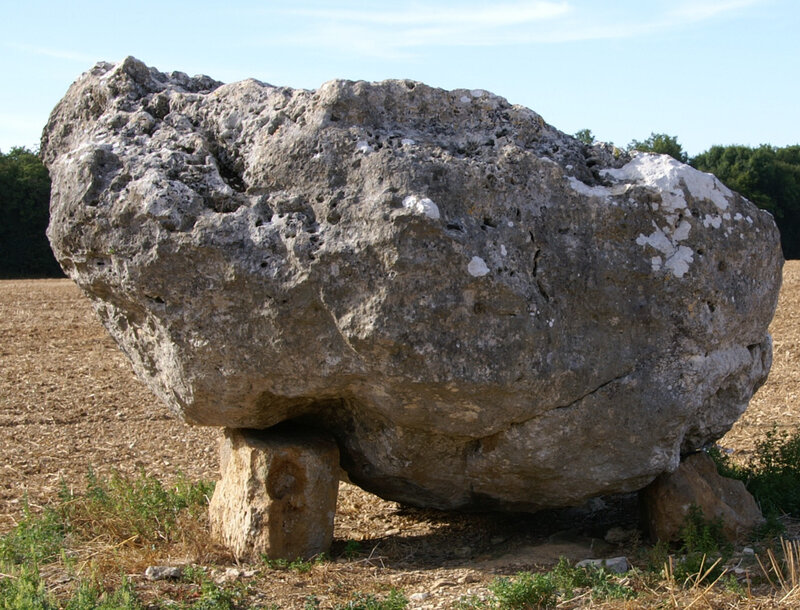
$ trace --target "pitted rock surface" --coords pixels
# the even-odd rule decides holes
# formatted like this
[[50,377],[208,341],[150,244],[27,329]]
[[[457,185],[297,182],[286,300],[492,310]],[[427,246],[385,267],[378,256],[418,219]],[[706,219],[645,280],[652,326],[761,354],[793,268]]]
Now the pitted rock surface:
[[776,305],[783,262],[773,218],[711,177],[665,156],[623,153],[607,145],[586,146],[545,123],[538,114],[482,90],[443,91],[412,81],[361,82],[331,81],[312,91],[275,87],[252,80],[225,85],[206,77],[164,74],[130,57],[119,64],[100,63],[76,81],[55,109],[42,137],[42,154],[53,180],[49,237],[60,264],[94,302],[95,309],[142,379],[169,407],[190,423],[263,429],[290,419],[320,427],[334,435],[352,481],[384,497],[426,507],[529,509],[577,505],[594,496],[638,490],[729,429],[767,375],[772,358],[768,326]]

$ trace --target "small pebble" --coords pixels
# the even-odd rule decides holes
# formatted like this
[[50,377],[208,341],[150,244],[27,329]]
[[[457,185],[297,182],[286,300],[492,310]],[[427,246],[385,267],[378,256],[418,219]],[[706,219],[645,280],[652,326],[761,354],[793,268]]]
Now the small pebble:
[[153,581],[160,580],[179,579],[182,575],[182,570],[180,567],[172,566],[148,566],[145,571],[145,577],[149,580]]
[[626,557],[613,557],[615,558],[601,559],[587,559],[580,561],[576,564],[576,567],[587,567],[592,566],[605,568],[607,571],[619,574],[623,574],[629,570],[629,563]]

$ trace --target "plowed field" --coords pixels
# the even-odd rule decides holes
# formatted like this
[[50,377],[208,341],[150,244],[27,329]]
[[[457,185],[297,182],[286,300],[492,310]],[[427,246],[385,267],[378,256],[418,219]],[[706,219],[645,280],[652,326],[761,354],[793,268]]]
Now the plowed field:
[[[12,528],[22,514],[25,498],[34,509],[56,498],[62,484],[80,491],[90,467],[97,473],[146,471],[169,483],[181,473],[193,480],[215,480],[218,470],[216,429],[191,427],[170,415],[134,375],[128,362],[98,322],[88,301],[70,280],[0,281],[0,534]],[[484,582],[502,566],[504,570],[516,562],[523,566],[569,554],[569,543],[540,547],[540,553],[552,552],[553,558],[525,555],[524,524],[509,517],[449,517],[428,511],[408,511],[343,483],[336,529],[336,540],[364,540],[370,555],[363,566],[341,565],[339,579],[348,580],[349,569],[365,572],[351,575],[359,581],[374,579],[386,560],[401,571],[388,570],[379,580],[403,582],[408,593],[413,593],[416,582],[422,591],[448,590],[451,600],[474,584]],[[797,397],[800,386],[800,261],[789,261],[784,268],[784,281],[777,313],[771,327],[774,343],[774,363],[768,382],[758,392],[744,416],[719,443],[744,457],[771,427],[795,431],[800,421]],[[280,600],[302,599],[302,592],[287,587]]]

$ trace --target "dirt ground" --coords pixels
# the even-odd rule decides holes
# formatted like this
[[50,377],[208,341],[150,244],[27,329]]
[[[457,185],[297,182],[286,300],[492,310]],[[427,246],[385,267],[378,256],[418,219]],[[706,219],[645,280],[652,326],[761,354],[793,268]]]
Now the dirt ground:
[[[133,474],[142,469],[169,483],[181,472],[191,480],[214,480],[218,475],[217,429],[191,427],[172,417],[133,374],[128,362],[97,321],[88,302],[70,280],[0,281],[0,512],[0,534],[12,528],[21,515],[25,497],[34,509],[56,499],[60,485],[83,490],[89,467],[101,475],[116,471]],[[575,559],[622,554],[619,549],[600,540],[543,530],[534,518],[516,515],[453,515],[403,508],[343,483],[337,513],[334,552],[350,540],[360,541],[361,561],[335,562],[303,579],[289,572],[275,572],[271,600],[285,607],[300,607],[311,591],[323,602],[354,591],[381,590],[401,585],[407,595],[418,594],[413,607],[441,607],[465,594],[485,589],[485,584],[498,573],[508,573],[552,562],[562,555]],[[786,263],[780,302],[771,329],[774,341],[774,364],[767,384],[758,391],[746,413],[720,444],[745,456],[774,424],[780,429],[797,430],[800,413],[796,406],[800,368],[800,260]]]

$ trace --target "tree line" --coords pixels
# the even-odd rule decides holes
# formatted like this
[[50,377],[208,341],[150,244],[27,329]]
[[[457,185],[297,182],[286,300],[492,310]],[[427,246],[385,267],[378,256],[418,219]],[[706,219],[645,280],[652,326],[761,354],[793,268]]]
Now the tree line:
[[[800,260],[800,144],[779,148],[767,144],[756,147],[738,146],[714,146],[694,157],[688,156],[675,136],[653,132],[647,139],[630,142],[627,149],[666,154],[699,170],[715,174],[728,187],[742,194],[759,207],[772,213],[780,232],[784,258]],[[49,218],[50,181],[47,171],[36,153],[23,147],[14,147],[7,153],[0,152],[0,279],[18,278],[59,277],[63,274],[50,249],[45,233]],[[584,129],[574,135],[589,146],[596,140],[590,130]]]
[[0,279],[59,277],[63,274],[51,250],[45,234],[49,219],[50,179],[46,169],[37,155],[26,148],[16,147],[4,154],[0,150]]

